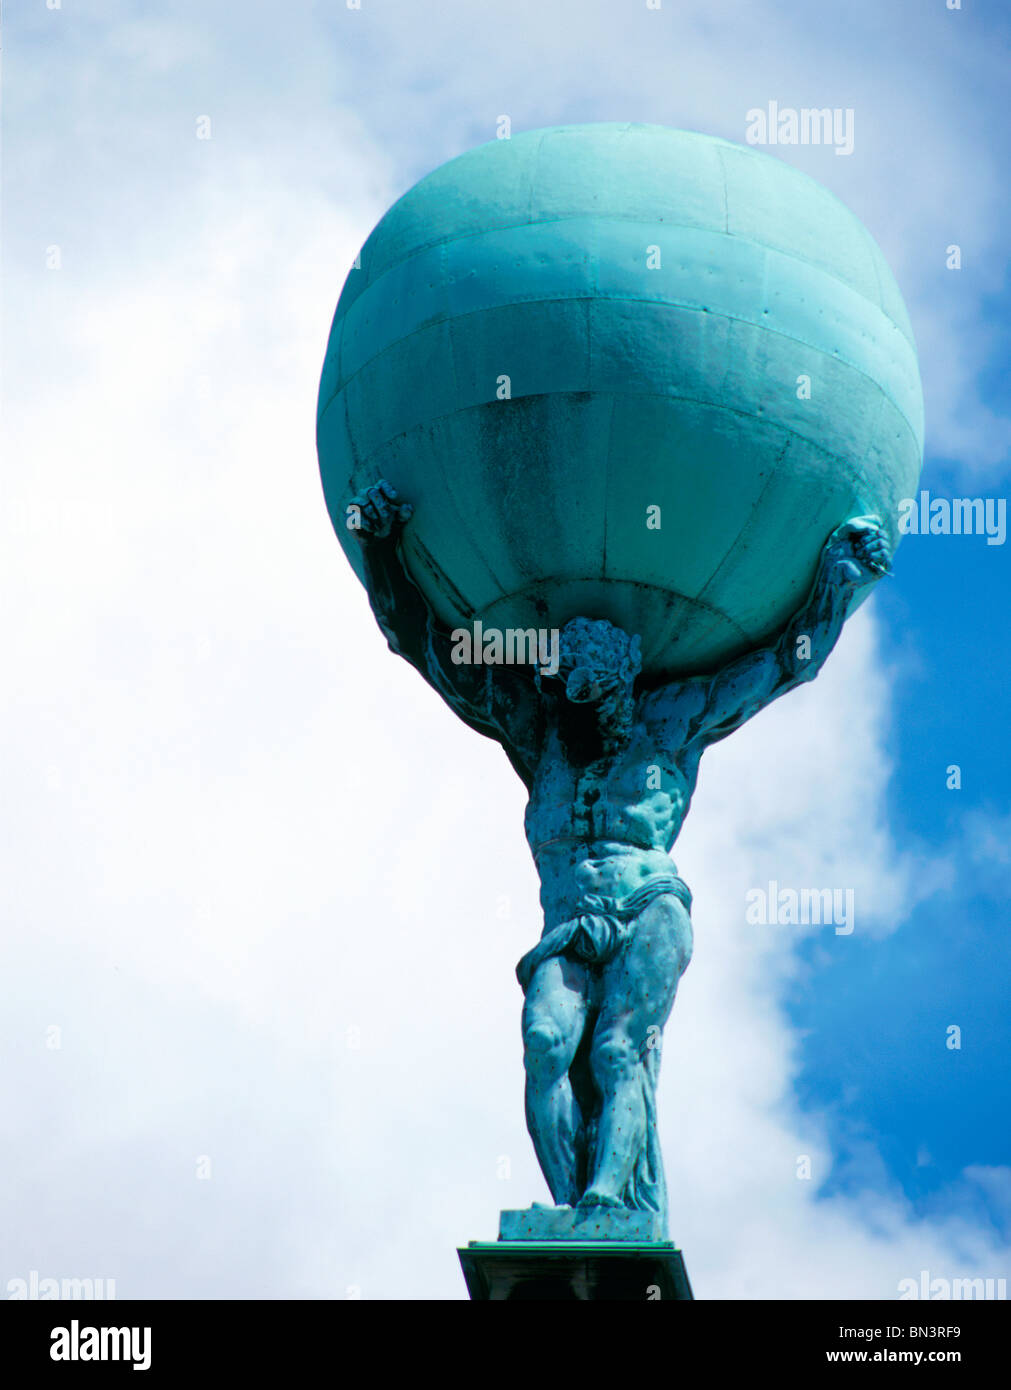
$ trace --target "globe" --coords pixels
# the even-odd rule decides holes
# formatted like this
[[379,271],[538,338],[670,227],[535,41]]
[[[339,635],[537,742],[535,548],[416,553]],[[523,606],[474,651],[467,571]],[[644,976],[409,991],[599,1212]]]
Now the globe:
[[476,148],[432,171],[390,208],[367,240],[340,294],[323,365],[317,416],[318,455],[327,508],[346,555],[361,579],[361,546],[347,523],[350,499],[383,477],[416,509],[401,539],[403,561],[441,623],[451,629],[480,619],[486,628],[560,627],[572,617],[604,618],[641,637],[646,679],[707,672],[772,638],[806,598],[828,533],[853,514],[878,514],[896,546],[898,502],[915,491],[922,461],[923,403],[913,336],[901,295],[879,248],[858,219],[821,185],[777,159],[708,135],[638,124],[592,124],[531,131]]

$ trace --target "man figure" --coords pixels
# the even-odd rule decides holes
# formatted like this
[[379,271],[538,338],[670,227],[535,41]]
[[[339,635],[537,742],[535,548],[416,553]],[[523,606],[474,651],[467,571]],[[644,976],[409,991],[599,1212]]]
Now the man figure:
[[606,622],[576,617],[561,630],[556,676],[506,666],[454,664],[449,634],[442,631],[399,559],[397,534],[413,510],[382,480],[350,505],[349,521],[362,540],[370,602],[392,649],[412,663],[467,724],[499,742],[530,793],[524,826],[541,881],[544,934],[516,967],[525,995],[523,1021],[527,1126],[556,1205],[624,1207],[656,1213],[666,1225],[666,1190],[657,1133],[656,1096],[661,1034],[692,951],[691,896],[668,857],[688,810],[704,748],[735,730],[773,699],[816,675],[835,644],[854,594],[889,569],[889,552],[877,517],[858,517],[837,528],[825,543],[810,596],[774,644],[733,661],[715,675],[683,679],[637,694],[640,639]]

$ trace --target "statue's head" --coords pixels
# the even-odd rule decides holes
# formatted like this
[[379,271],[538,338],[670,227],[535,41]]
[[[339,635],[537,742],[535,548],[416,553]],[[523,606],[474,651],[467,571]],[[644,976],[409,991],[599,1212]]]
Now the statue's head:
[[564,686],[564,704],[593,708],[601,731],[616,734],[623,733],[631,722],[634,682],[642,667],[640,636],[631,636],[606,620],[592,620],[580,617],[570,620],[562,629],[559,636],[557,681]]

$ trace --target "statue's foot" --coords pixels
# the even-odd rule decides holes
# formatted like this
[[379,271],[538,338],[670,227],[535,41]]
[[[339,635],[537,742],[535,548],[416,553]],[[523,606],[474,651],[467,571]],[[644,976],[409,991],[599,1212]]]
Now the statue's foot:
[[591,1188],[585,1192],[578,1204],[579,1208],[594,1207],[620,1208],[623,1204],[618,1196]]
[[532,1203],[532,1210],[545,1210],[549,1211],[562,1210],[570,1210],[571,1206],[567,1203],[554,1204],[550,1203],[542,1203],[536,1201]]

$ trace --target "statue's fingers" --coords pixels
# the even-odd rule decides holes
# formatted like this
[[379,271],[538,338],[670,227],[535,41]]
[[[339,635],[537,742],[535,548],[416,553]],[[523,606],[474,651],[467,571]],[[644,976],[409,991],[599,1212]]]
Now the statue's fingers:
[[390,501],[380,487],[373,487],[369,493],[370,501],[380,518],[385,521],[390,519],[393,511],[393,507]]
[[362,508],[362,512],[370,529],[375,530],[382,530],[387,523],[387,518],[376,504],[374,500],[370,497]]
[[883,556],[872,538],[861,536],[854,548],[854,554],[860,564],[866,569],[875,574],[882,574],[886,568]]

